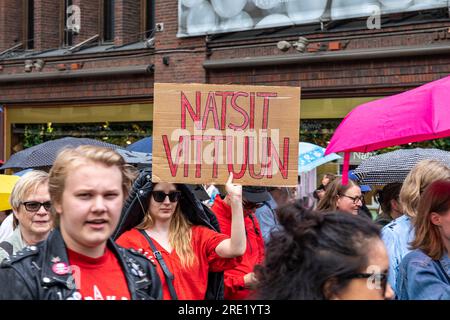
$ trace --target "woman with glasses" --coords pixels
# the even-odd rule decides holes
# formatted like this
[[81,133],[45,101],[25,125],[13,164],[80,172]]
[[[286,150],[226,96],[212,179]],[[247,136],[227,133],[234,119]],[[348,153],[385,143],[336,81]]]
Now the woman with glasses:
[[357,183],[350,179],[348,181],[347,185],[342,185],[342,178],[337,178],[327,185],[325,196],[318,202],[317,210],[323,212],[330,211],[340,211],[349,213],[354,215],[358,215],[358,211],[363,204],[364,198],[362,194],[361,189]]
[[399,300],[450,300],[450,184],[450,179],[445,180],[438,180],[432,183],[425,189],[418,206],[417,215],[414,221],[415,233],[415,237],[411,244],[413,250],[404,257],[401,263],[397,280],[398,296]]
[[52,221],[50,213],[51,203],[48,188],[48,184],[49,174],[43,171],[33,170],[23,175],[15,185],[10,196],[10,202],[13,212],[13,220],[14,232],[5,241],[0,243],[0,261],[16,253],[25,247],[34,245],[46,239],[52,227]]
[[[15,300],[147,300],[160,298],[161,294],[160,282],[155,269],[149,260],[141,254],[117,246],[110,238],[118,223],[122,207],[135,173],[118,153],[110,149],[86,145],[75,148],[65,149],[59,153],[50,171],[48,185],[54,218],[55,228],[45,240],[35,246],[27,247],[9,260],[4,260],[0,269],[0,299]],[[46,205],[48,198],[32,199]],[[27,205],[30,209],[30,199]]]
[[280,208],[278,214],[280,223],[283,227],[283,231],[278,231],[274,233],[266,249],[266,257],[263,264],[255,268],[256,277],[259,281],[256,298],[266,300],[374,300],[391,299],[394,294],[387,283],[388,258],[385,246],[380,238],[379,228],[372,222],[361,217],[334,212],[325,214],[311,211],[304,208],[298,202]]
[[[232,211],[232,223],[230,235],[221,234],[205,226],[204,222],[195,225],[192,221],[199,220],[198,213],[204,213],[199,200],[193,199],[183,185],[163,182],[155,184],[149,183],[147,188],[151,188],[148,209],[145,208],[146,204],[142,203],[145,198],[139,196],[148,190],[140,189],[132,201],[137,200],[146,214],[137,226],[121,234],[117,241],[119,245],[138,250],[146,255],[156,264],[158,273],[162,282],[163,294],[163,299],[202,300],[206,298],[207,293],[209,272],[221,272],[234,266],[236,262],[234,258],[242,255],[246,248],[244,224],[242,210],[242,187],[232,183],[233,176],[231,174],[226,184],[226,189],[230,196]],[[182,199],[183,194],[187,199]]]

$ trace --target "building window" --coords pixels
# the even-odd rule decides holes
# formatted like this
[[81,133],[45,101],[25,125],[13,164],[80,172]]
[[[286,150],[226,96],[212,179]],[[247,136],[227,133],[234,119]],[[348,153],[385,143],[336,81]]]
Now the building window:
[[71,0],[64,0],[64,34],[63,45],[66,46],[72,46],[73,44],[73,30],[69,29],[67,26],[67,21],[69,17],[68,10],[68,9],[73,3],[73,1]]
[[114,41],[114,0],[104,0],[103,3],[103,41],[106,42]]
[[34,0],[25,0],[24,3],[24,11],[25,15],[24,22],[24,38],[23,45],[25,49],[33,49],[34,47]]
[[134,122],[106,122],[84,123],[40,123],[12,124],[12,149],[13,153],[17,152],[44,142],[65,137],[89,138],[102,141],[124,147],[141,139],[152,135],[152,127],[153,125],[151,121],[138,121]]
[[153,35],[155,26],[154,9],[154,0],[142,0],[142,35],[143,35],[145,39],[151,38]]

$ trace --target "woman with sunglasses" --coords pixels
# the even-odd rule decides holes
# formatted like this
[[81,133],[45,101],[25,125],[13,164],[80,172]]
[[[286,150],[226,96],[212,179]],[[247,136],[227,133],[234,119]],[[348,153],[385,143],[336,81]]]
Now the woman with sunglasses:
[[[119,247],[110,238],[119,221],[122,207],[135,173],[119,154],[113,150],[94,146],[85,145],[60,151],[50,171],[48,187],[50,195],[55,228],[45,240],[35,246],[28,247],[18,253],[16,257],[4,260],[0,269],[0,299],[13,300],[148,300],[161,298],[161,290],[159,278],[154,267],[148,259],[139,253]],[[46,203],[46,197],[33,200]]]
[[397,287],[398,299],[403,300],[450,300],[450,184],[450,179],[445,180],[438,180],[430,184],[424,191],[419,202],[417,211],[417,215],[414,221],[415,233],[415,237],[411,244],[412,251],[405,256],[402,261],[397,279]]
[[25,247],[37,244],[37,243],[46,239],[52,227],[52,221],[50,213],[51,204],[48,189],[48,185],[49,175],[45,171],[33,170],[23,175],[15,185],[10,196],[10,202],[13,212],[13,218],[14,232],[8,239],[0,243],[0,261],[16,253]]
[[283,231],[277,231],[272,234],[272,239],[268,244],[266,250],[266,257],[263,264],[255,268],[256,277],[259,281],[256,298],[272,300],[376,300],[391,299],[394,295],[387,282],[388,258],[386,249],[380,237],[380,230],[374,223],[362,217],[333,212],[325,214],[309,211],[298,202],[279,209],[278,214],[280,223],[283,227]]
[[242,187],[232,183],[233,177],[231,173],[226,185],[226,190],[230,195],[232,210],[232,224],[230,236],[219,233],[202,225],[195,225],[187,217],[188,208],[180,205],[182,193],[178,188],[183,187],[164,182],[153,184],[147,212],[139,225],[132,229],[121,234],[117,241],[119,245],[138,250],[146,255],[156,264],[158,273],[162,282],[163,294],[163,299],[198,300],[204,300],[208,284],[208,275],[210,271],[221,272],[236,265],[235,258],[242,255],[246,249],[245,234],[242,210]]
[[337,211],[346,212],[355,215],[359,215],[359,210],[363,204],[364,199],[362,194],[361,189],[357,183],[350,179],[348,181],[347,185],[342,185],[342,178],[338,178],[334,180],[327,186],[325,195],[320,201],[317,206],[317,210],[325,212],[328,211]]

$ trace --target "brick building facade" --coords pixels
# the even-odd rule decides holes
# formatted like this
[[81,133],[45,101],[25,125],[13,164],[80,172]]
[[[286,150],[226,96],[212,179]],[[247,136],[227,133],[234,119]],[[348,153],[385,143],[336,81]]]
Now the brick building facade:
[[[450,21],[447,9],[383,16],[381,29],[366,29],[364,21],[333,24],[308,29],[298,26],[195,37],[178,37],[178,1],[112,0],[113,19],[106,13],[107,0],[83,0],[63,1],[41,0],[0,0],[0,91],[1,119],[0,160],[10,156],[15,139],[11,127],[12,123],[35,123],[65,121],[73,123],[99,121],[101,115],[107,117],[101,121],[152,121],[153,82],[163,82],[276,85],[302,86],[301,119],[340,119],[357,104],[378,97],[400,92],[430,81],[444,77],[450,73]],[[64,29],[64,11],[69,4],[78,5],[81,10],[81,29],[68,43]],[[277,43],[282,40],[294,43],[300,35],[310,40],[305,52],[299,52],[293,47],[284,52],[277,48]],[[44,66],[40,71],[34,66],[30,72],[25,71],[26,60],[43,60]],[[33,47],[28,46],[29,23],[33,24]],[[109,22],[113,32],[113,39],[107,39],[105,24]],[[156,22],[161,30],[150,35],[148,28]],[[33,19],[26,15],[29,4],[33,5]],[[154,37],[153,41],[146,41],[146,36]]]

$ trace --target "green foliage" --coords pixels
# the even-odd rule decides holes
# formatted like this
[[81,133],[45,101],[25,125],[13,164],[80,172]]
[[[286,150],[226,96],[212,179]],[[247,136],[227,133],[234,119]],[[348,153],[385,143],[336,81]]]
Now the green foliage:
[[152,122],[122,123],[114,123],[106,122],[104,123],[74,124],[56,124],[52,123],[40,124],[15,124],[13,128],[13,133],[23,145],[24,149],[47,141],[70,136],[73,137],[79,137],[95,139],[125,147],[130,144],[138,140],[152,135]]

